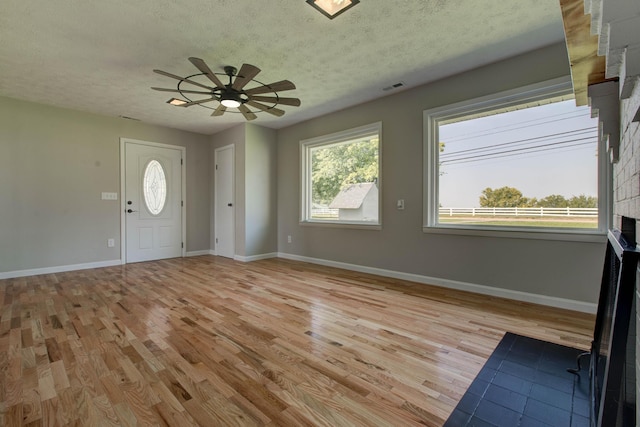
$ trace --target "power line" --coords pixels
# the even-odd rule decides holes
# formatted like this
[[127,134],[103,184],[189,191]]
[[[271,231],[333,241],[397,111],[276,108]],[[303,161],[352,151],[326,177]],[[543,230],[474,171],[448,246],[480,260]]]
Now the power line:
[[510,150],[505,150],[500,152],[483,154],[445,161],[440,162],[442,166],[449,165],[474,162],[505,157],[510,157],[528,154],[543,151],[550,151],[573,147],[588,145],[594,144],[597,141],[579,142],[572,144],[567,143],[585,140],[590,138],[581,138],[578,139],[557,143],[546,144],[533,147],[526,147]]
[[552,142],[545,144],[538,144],[508,149],[495,150],[495,148],[492,152],[484,153],[475,153],[464,157],[448,158],[440,161],[441,163],[454,162],[460,160],[464,160],[470,158],[478,158],[491,156],[498,155],[504,153],[524,151],[545,147],[550,147],[558,145],[562,145],[574,142],[581,141],[590,141],[593,143],[597,142],[592,140],[593,137],[583,137],[581,138],[577,138],[565,140],[560,140]]
[[[455,171],[466,171],[472,168],[482,168],[481,170],[485,171],[493,165],[498,165],[507,162],[519,161],[516,159],[512,159],[509,157],[495,157],[491,158],[480,159],[477,161],[454,163],[448,163],[440,171],[447,173],[458,173]],[[536,152],[520,153],[521,156],[526,156],[525,161],[530,161],[537,158],[547,156],[554,156],[563,155],[559,153],[574,153],[587,150],[594,151],[594,147],[590,144],[574,147],[559,147],[543,150]],[[540,172],[540,167],[537,165],[536,169]],[[594,158],[598,155],[594,153]]]
[[581,134],[592,132],[595,129],[587,128],[583,128],[569,131],[546,135],[518,140],[505,142],[505,143],[494,144],[480,147],[444,153],[440,156],[441,160],[464,153],[478,152],[495,149],[496,147],[500,147],[508,145],[519,145],[528,142],[536,141],[539,142],[555,137],[573,135],[577,136]]
[[[476,132],[463,134],[458,137],[448,139],[449,142],[456,142],[471,139],[481,136],[496,135],[494,134],[505,133],[514,130],[508,128],[515,128],[519,129],[539,126],[545,124],[585,117],[589,117],[589,114],[585,114],[580,112],[577,115],[575,111],[569,111],[571,112],[561,113],[556,115],[518,122],[510,123],[506,125],[494,127],[489,131],[483,132]],[[568,115],[569,114],[575,114],[568,117],[563,117],[557,118],[560,116]],[[546,119],[554,117],[554,120],[546,120]],[[530,123],[532,124],[522,126],[520,125]],[[495,129],[503,129],[497,131]],[[545,119],[546,121],[540,121]],[[441,126],[447,126],[446,124]]]

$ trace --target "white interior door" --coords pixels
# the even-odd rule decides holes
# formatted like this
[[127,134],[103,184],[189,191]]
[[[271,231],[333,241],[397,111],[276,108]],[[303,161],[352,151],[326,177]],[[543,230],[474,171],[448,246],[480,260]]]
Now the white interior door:
[[232,145],[215,150],[215,182],[214,205],[215,251],[216,255],[233,258],[235,253],[235,225],[234,216],[235,212],[234,201],[234,148]]
[[167,258],[180,257],[183,251],[182,230],[182,150],[178,148],[170,148],[131,142],[125,142],[125,192],[124,196],[125,206],[125,247],[127,263]]

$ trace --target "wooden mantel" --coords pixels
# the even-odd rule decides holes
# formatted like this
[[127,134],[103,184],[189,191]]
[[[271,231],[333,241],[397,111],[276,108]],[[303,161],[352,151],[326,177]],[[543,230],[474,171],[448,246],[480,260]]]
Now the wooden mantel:
[[573,86],[577,105],[588,105],[588,99],[587,89],[589,85],[600,83],[607,80],[605,75],[606,61],[604,56],[598,56],[598,35],[591,35],[591,17],[585,13],[584,0],[559,0],[562,12],[565,37],[571,68]]

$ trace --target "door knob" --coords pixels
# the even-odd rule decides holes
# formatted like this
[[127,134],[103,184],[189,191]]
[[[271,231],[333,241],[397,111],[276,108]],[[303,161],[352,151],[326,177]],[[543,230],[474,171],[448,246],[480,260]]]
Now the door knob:
[[127,213],[129,213],[138,212],[136,211],[131,209],[127,209]]
[[228,206],[231,207],[234,205],[232,203],[228,203]]

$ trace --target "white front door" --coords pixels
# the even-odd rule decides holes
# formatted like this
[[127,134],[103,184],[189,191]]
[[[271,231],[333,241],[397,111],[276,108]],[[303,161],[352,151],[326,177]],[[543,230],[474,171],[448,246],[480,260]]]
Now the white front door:
[[123,197],[125,214],[125,258],[127,263],[175,257],[181,257],[183,252],[182,227],[183,204],[182,199],[182,149],[156,145],[150,145],[133,142],[125,142],[125,193]]
[[235,250],[234,191],[234,147],[231,145],[215,150],[215,191],[214,195],[215,235],[215,251],[216,255],[230,258],[234,258]]

